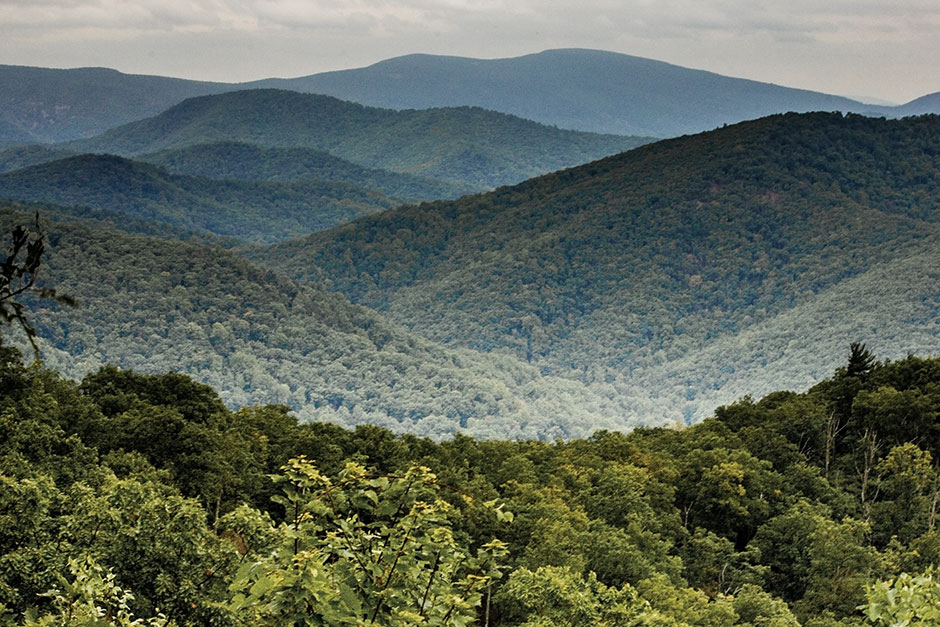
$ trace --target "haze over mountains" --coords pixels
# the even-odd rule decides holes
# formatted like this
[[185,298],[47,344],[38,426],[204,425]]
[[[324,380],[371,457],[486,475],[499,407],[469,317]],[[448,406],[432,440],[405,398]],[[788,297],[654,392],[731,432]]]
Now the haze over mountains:
[[[167,203],[159,217],[101,197],[105,221],[74,228],[58,222],[49,230],[69,235],[52,241],[49,280],[88,298],[80,312],[52,308],[43,315],[51,363],[74,376],[109,361],[150,372],[175,367],[215,386],[230,403],[287,402],[303,416],[349,423],[367,421],[439,437],[464,429],[482,437],[578,437],[593,430],[699,419],[743,394],[809,386],[842,363],[848,342],[865,341],[884,358],[940,352],[940,277],[935,263],[940,247],[940,120],[935,116],[894,121],[835,114],[789,114],[648,145],[605,159],[479,195],[393,209],[340,227],[265,248],[241,248],[255,266],[220,251],[165,242],[176,233],[213,232],[206,201],[196,201],[200,180],[207,198],[217,181],[170,174],[160,168],[115,157],[76,156],[1,175],[0,185],[31,175],[35,188],[96,162],[183,188],[192,180],[192,197],[152,196]],[[227,224],[250,224],[254,241],[284,238],[265,211],[229,200]],[[166,221],[173,207],[181,220],[161,240],[128,239],[114,229],[145,233],[154,220]],[[47,196],[46,202],[75,202],[72,198]],[[73,194],[95,198],[90,188]]]
[[[433,341],[514,355],[554,374],[609,385],[610,394],[634,395],[643,389],[669,418],[703,418],[717,403],[733,400],[723,388],[731,381],[745,381],[752,394],[791,385],[804,386],[832,369],[847,342],[864,340],[891,357],[938,350],[938,286],[930,258],[935,258],[940,204],[940,120],[936,117],[891,121],[835,114],[790,115],[750,122],[696,136],[660,142],[581,167],[535,179],[515,187],[452,202],[402,208],[275,247],[262,259],[295,277],[325,280],[348,296]],[[905,269],[898,276],[921,276],[918,280],[881,289],[904,292],[888,305],[878,300],[876,287],[891,263]],[[899,301],[912,308],[904,316],[891,317]],[[772,381],[762,380],[765,364],[776,363]]]
[[[284,239],[319,230],[407,202],[449,198],[510,183],[622,151],[644,143],[648,139],[561,130],[511,116],[469,107],[402,112],[366,107],[328,97],[286,91],[260,89],[189,99],[157,116],[118,127],[99,136],[62,145],[18,147],[0,151],[0,198],[99,208],[164,223],[170,227],[257,242]],[[113,155],[134,156],[134,161]]]
[[595,50],[561,49],[507,59],[488,60],[430,55],[411,55],[391,59],[364,68],[324,73],[295,79],[259,81],[258,85],[325,94],[374,106],[402,109],[469,104],[561,127],[605,133],[667,137],[707,130],[726,124],[782,112],[831,111],[871,112],[879,115],[890,114],[892,109],[867,105],[842,97],[719,75],[634,56]]
[[[414,54],[358,70],[237,86],[135,77],[109,72],[37,71],[44,84],[28,111],[30,68],[0,68],[21,80],[3,105],[3,118],[32,138],[90,134],[117,119],[113,111],[142,112],[195,90],[201,94],[90,137],[0,151],[0,197],[15,201],[5,212],[40,209],[70,241],[49,277],[90,296],[82,313],[50,309],[47,328],[56,365],[75,377],[102,362],[147,369],[178,367],[218,388],[231,403],[284,401],[306,417],[375,422],[439,437],[463,429],[480,436],[549,438],[587,435],[594,429],[697,420],[742,394],[806,386],[832,372],[850,341],[864,341],[885,358],[940,350],[938,278],[932,264],[940,245],[940,125],[936,116],[895,120],[827,113],[777,115],[660,142],[644,137],[565,130],[558,126],[605,128],[649,134],[680,134],[778,110],[832,108],[890,116],[940,107],[935,94],[895,108],[878,108],[837,97],[736,79],[617,54],[583,50],[558,50],[495,62]],[[327,91],[393,108],[377,108],[327,96],[270,87]],[[433,385],[442,397],[428,387],[427,368],[450,373]],[[75,272],[89,262],[105,274],[97,277]],[[98,92],[110,95],[99,111],[88,105]],[[480,107],[515,111],[555,126]],[[319,309],[297,304],[312,299],[332,303]],[[259,305],[264,288],[273,304]]]
[[564,49],[507,59],[487,60],[429,55],[412,55],[391,59],[363,68],[324,73],[292,79],[271,79],[240,84],[211,83],[159,77],[127,75],[100,68],[58,70],[0,65],[0,147],[28,143],[65,141],[95,135],[115,126],[151,116],[189,97],[257,87],[274,87],[324,94],[373,106],[407,108],[477,106],[565,128],[594,132],[665,137],[711,129],[724,124],[786,111],[840,110],[896,117],[940,111],[936,94],[896,107],[868,105],[842,97],[730,77],[622,54],[594,50]]
[[232,90],[230,85],[154,76],[131,75],[104,68],[54,69],[18,66],[0,65],[0,146],[33,143],[48,143],[95,135],[116,126],[156,114],[189,97]]
[[577,164],[638,146],[649,139],[561,130],[511,116],[468,107],[403,112],[366,107],[325,96],[261,89],[189,99],[155,117],[124,125],[94,138],[68,143],[67,148],[88,152],[104,152],[129,156],[222,141],[238,141],[266,147],[320,149],[364,167],[389,170],[486,188],[517,182],[538,174]]

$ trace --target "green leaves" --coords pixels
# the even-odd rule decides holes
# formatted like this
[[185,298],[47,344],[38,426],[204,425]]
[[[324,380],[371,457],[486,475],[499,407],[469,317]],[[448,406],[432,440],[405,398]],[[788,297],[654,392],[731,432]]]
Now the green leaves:
[[135,596],[118,584],[114,573],[101,567],[89,556],[68,560],[69,578],[59,575],[59,586],[39,596],[51,599],[53,612],[40,617],[36,611],[27,612],[26,627],[51,627],[55,625],[72,625],[84,627],[100,627],[116,625],[122,627],[166,627],[168,619],[160,613],[148,619],[134,618],[130,605]]
[[8,254],[0,267],[0,322],[9,324],[15,320],[25,333],[38,357],[38,347],[35,341],[36,331],[25,315],[19,298],[29,292],[34,292],[41,297],[54,299],[74,306],[77,302],[70,297],[56,294],[55,290],[51,288],[39,289],[36,285],[37,276],[45,246],[45,235],[41,229],[37,212],[35,219],[35,230],[31,231],[29,227],[22,225],[15,226],[11,233],[12,242]]
[[508,624],[523,627],[542,627],[555,626],[578,627],[585,625],[628,627],[640,627],[648,625],[666,626],[679,624],[654,611],[648,602],[640,598],[636,590],[627,584],[620,589],[608,587],[598,581],[593,572],[583,577],[565,567],[545,566],[533,571],[524,568],[518,569],[512,573],[498,595],[498,599]]
[[[230,609],[250,614],[256,621],[309,625],[465,625],[474,619],[486,585],[501,576],[500,560],[506,555],[506,545],[495,540],[481,546],[474,554],[455,539],[450,520],[453,508],[441,498],[436,478],[425,466],[412,466],[402,475],[372,475],[359,463],[349,462],[335,478],[326,477],[305,457],[291,459],[276,480],[282,487],[277,500],[288,516],[278,530],[281,540],[273,554],[240,569],[231,588],[235,594]],[[495,515],[505,521],[512,517],[493,502],[490,506]]]
[[940,624],[940,582],[933,567],[918,574],[903,573],[893,580],[882,581],[866,587],[866,603],[859,606],[870,623],[887,627],[906,627],[910,625],[931,625]]

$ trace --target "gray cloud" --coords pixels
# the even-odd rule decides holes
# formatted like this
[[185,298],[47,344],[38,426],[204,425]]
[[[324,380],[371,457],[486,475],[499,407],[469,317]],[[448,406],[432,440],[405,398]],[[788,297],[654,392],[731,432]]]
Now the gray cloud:
[[[60,66],[99,64],[127,70],[234,80],[271,75],[293,75],[365,64],[399,54],[421,52],[487,57],[510,56],[556,47],[603,48],[765,80],[821,89],[866,93],[901,99],[940,89],[940,52],[933,40],[940,27],[940,4],[934,0],[787,0],[515,0],[510,3],[503,0],[0,0],[0,62]],[[867,75],[837,67],[854,60],[868,68]]]
[[940,22],[940,4],[933,0],[899,0],[890,3],[872,0],[791,0],[785,3],[762,0],[674,0],[618,2],[607,0],[516,0],[512,3],[490,0],[332,0],[39,0],[0,0],[0,14],[5,32],[13,26],[56,28],[139,28],[145,30],[220,28],[255,32],[267,28],[329,28],[340,26],[382,28],[405,31],[438,26],[458,31],[466,22],[532,19],[536,25],[557,30],[579,23],[608,24],[610,29],[624,29],[636,35],[647,29],[674,28],[734,34],[760,32],[843,32],[861,35],[867,31],[882,29],[885,24],[896,24],[899,28],[913,23]]

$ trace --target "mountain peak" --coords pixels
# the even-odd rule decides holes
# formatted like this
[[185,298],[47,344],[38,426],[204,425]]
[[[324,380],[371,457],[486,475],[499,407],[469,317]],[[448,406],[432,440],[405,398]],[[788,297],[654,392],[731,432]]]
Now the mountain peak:
[[329,94],[345,100],[391,109],[419,109],[448,106],[473,105],[564,128],[606,133],[666,137],[704,131],[726,124],[786,111],[833,110],[880,113],[881,109],[843,97],[726,76],[626,54],[593,49],[565,48],[548,50],[512,58],[487,59],[421,54],[400,56],[362,68],[330,72],[294,79],[258,82],[259,86],[276,86],[301,91]]

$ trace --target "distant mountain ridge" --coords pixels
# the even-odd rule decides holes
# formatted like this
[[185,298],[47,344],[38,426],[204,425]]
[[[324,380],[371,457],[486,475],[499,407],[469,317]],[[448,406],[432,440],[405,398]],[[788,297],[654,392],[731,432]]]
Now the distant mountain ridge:
[[897,111],[904,115],[919,115],[940,113],[940,92],[925,95],[899,107]]
[[126,74],[107,68],[56,69],[6,65],[0,65],[0,147],[28,143],[49,143],[96,135],[116,126],[156,114],[186,98],[236,89],[233,85],[156,76]]
[[891,108],[863,104],[843,97],[731,77],[625,54],[585,49],[557,49],[513,58],[488,60],[420,54],[397,57],[363,68],[322,73],[300,78],[263,80],[253,84],[323,94],[370,105],[398,109],[472,105],[566,128],[605,133],[667,137],[698,132],[775,113],[837,110],[890,116]]
[[513,116],[471,107],[401,111],[368,107],[326,96],[271,89],[255,89],[188,99],[157,116],[118,127],[97,137],[61,145],[71,150],[132,156],[219,142],[240,142],[267,148],[304,148],[320,150],[367,168],[376,168],[484,188],[516,183],[536,175],[568,167],[627,150],[646,142],[650,139],[562,130]]
[[897,107],[868,105],[843,97],[719,75],[634,56],[597,50],[561,49],[505,59],[490,60],[421,54],[392,58],[367,67],[286,79],[274,78],[238,84],[191,81],[163,77],[130,75],[102,68],[62,70],[0,65],[0,147],[26,143],[67,141],[92,136],[119,125],[156,114],[190,97],[251,88],[274,87],[329,95],[367,105],[401,109],[464,106],[476,106],[574,130],[665,137],[707,130],[729,123],[787,111],[837,110],[895,117],[925,113],[940,113],[940,99],[935,93]]

